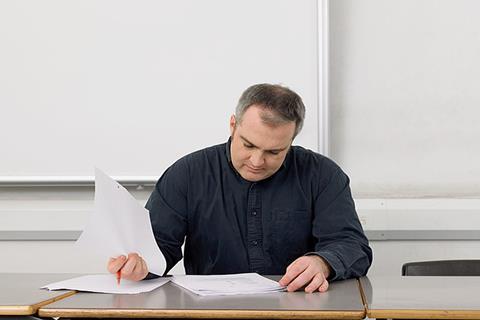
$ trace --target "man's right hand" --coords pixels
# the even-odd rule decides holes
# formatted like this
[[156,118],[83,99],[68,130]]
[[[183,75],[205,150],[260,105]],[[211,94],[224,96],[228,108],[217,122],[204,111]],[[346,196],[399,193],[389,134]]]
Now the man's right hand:
[[121,272],[121,278],[134,281],[139,281],[145,278],[148,274],[148,269],[145,261],[136,253],[130,253],[127,257],[123,255],[115,258],[110,258],[108,262],[107,269],[110,273],[115,274],[119,271]]

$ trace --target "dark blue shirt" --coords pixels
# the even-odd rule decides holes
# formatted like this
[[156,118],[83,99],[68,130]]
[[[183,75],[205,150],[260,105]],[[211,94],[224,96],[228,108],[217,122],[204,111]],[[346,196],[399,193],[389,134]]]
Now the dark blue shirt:
[[359,277],[365,275],[372,261],[372,253],[357,216],[350,190],[348,177],[333,161],[319,154],[297,146],[291,147],[282,166],[273,176],[258,182],[249,182],[240,176],[231,163],[229,142],[204,149],[183,157],[166,170],[157,183],[146,205],[149,210],[154,234],[159,247],[166,258],[168,272],[182,257],[181,247],[185,239],[184,260],[186,273],[206,275],[251,272],[268,275],[283,275],[287,266],[297,258],[306,254],[316,254],[324,258],[333,269],[331,280]]

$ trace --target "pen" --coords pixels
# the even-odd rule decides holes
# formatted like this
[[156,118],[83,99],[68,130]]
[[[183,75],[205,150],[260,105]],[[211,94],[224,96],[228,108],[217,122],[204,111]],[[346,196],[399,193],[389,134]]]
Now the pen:
[[121,270],[118,270],[116,273],[117,285],[120,285],[121,274]]

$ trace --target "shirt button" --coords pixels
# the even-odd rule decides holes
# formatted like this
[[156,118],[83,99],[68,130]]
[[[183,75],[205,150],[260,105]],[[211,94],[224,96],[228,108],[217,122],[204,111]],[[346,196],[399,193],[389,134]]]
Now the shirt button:
[[253,242],[252,240],[252,245],[257,246],[258,244],[258,243],[255,239]]
[[252,216],[256,216],[257,214],[256,210],[255,212],[254,210],[251,214]]

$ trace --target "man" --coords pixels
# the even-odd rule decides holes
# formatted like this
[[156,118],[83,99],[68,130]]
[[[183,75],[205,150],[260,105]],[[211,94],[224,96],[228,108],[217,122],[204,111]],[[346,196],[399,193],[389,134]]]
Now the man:
[[[253,272],[267,275],[284,274],[279,283],[286,286],[289,292],[305,287],[306,292],[327,291],[329,281],[365,275],[372,261],[372,253],[357,216],[350,190],[348,177],[333,161],[319,154],[291,144],[303,125],[305,108],[300,97],[288,88],[279,85],[259,84],[250,87],[242,94],[234,114],[230,119],[231,137],[227,143],[204,149],[185,156],[168,168],[159,180],[147,203],[156,240],[167,261],[167,273],[182,257],[181,247],[185,239],[185,269],[187,274],[219,274]],[[124,279],[137,280],[152,277],[145,262],[137,253],[110,259],[107,270],[114,273],[120,270]]]

